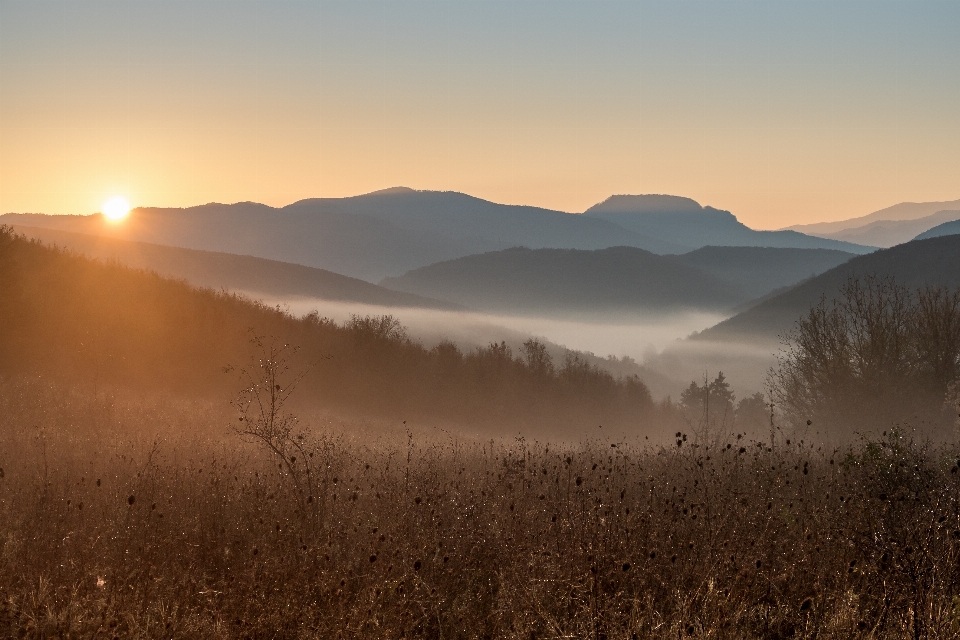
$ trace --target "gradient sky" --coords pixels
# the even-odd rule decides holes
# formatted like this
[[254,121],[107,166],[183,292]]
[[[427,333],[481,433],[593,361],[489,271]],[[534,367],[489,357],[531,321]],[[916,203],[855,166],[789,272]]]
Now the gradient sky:
[[112,194],[126,195],[135,205],[172,206],[251,200],[279,206],[307,197],[352,195],[392,186],[461,191],[495,201],[580,211],[614,193],[670,193],[731,211],[757,229],[855,217],[899,202],[960,199],[960,1],[612,1],[513,0],[185,1],[0,0],[0,212],[90,213]]

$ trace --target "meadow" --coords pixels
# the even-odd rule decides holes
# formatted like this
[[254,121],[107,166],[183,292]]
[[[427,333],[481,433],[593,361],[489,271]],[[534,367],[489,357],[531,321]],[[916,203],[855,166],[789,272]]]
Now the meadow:
[[948,638],[960,633],[960,450],[917,443],[904,431],[830,450],[800,442],[758,442],[733,433],[717,433],[709,442],[682,432],[667,445],[595,439],[565,446],[515,439],[475,440],[401,424],[349,423],[318,415],[299,421],[287,434],[296,448],[241,433],[236,409],[226,404],[67,388],[38,379],[4,383],[0,400],[0,634],[13,637],[405,638]]

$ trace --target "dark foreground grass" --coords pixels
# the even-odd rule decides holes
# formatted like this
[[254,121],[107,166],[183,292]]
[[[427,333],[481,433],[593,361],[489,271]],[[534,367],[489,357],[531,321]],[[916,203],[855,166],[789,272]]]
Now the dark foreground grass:
[[416,638],[748,638],[954,638],[960,631],[960,511],[957,449],[924,447],[897,433],[843,450],[822,450],[803,442],[780,443],[776,448],[732,436],[708,444],[682,440],[667,447],[597,441],[566,447],[519,441],[476,442],[412,435],[365,444],[347,428],[303,441],[313,470],[311,484],[298,492],[287,469],[266,451],[233,435],[219,409],[153,400],[147,405],[22,383],[3,387],[0,414],[0,637]]

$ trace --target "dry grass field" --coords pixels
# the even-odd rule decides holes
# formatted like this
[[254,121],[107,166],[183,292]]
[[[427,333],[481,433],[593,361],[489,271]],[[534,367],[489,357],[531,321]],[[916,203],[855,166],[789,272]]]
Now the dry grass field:
[[374,436],[375,427],[305,420],[274,440],[238,433],[236,413],[227,405],[82,391],[35,380],[4,384],[0,405],[0,637],[413,638],[950,638],[960,633],[960,450],[922,445],[901,432],[833,451],[785,440],[774,447],[729,433],[703,443],[684,433],[668,446],[595,440],[565,447],[526,441],[463,441],[448,433]]

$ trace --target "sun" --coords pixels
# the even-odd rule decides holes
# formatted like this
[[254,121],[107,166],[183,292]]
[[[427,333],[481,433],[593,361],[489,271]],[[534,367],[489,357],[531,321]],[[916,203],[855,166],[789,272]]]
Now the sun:
[[111,220],[119,220],[127,216],[131,208],[129,202],[124,198],[120,196],[116,196],[107,200],[102,206],[101,210],[104,215]]

